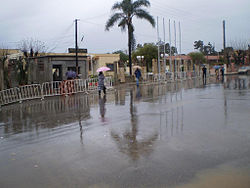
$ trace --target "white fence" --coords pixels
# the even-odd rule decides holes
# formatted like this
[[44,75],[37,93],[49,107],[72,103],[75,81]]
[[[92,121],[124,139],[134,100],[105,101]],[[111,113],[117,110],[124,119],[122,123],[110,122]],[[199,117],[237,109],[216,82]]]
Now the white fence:
[[[93,79],[89,79],[85,80],[79,79],[74,80],[58,81],[47,82],[40,85],[41,84],[35,84],[22,86],[8,89],[0,91],[0,107],[4,105],[5,105],[17,102],[21,102],[27,100],[35,99],[39,98],[44,99],[44,97],[56,96],[63,95],[67,96],[72,94],[96,90],[98,89],[98,80],[99,79],[95,78]],[[107,89],[109,89],[113,87],[113,82],[111,77],[106,77],[105,80],[105,85]]]
[[[4,105],[22,101],[40,98],[43,99],[46,97],[64,95],[66,96],[71,94],[92,91],[98,90],[98,78],[92,78],[84,80],[80,79],[61,81],[56,81],[48,82],[41,84],[35,84],[22,86],[4,90],[0,92],[0,107]],[[202,75],[195,72],[171,72],[164,74],[145,74],[143,77],[143,83],[152,82],[156,82],[165,83],[173,81],[184,80],[194,78]],[[107,89],[113,88],[113,81],[111,77],[105,77],[105,85]]]
[[[199,75],[198,73],[194,72],[169,72],[165,74],[156,74],[148,73],[144,75],[143,76],[143,81],[144,83],[149,82],[157,82],[164,83],[174,81],[192,79],[192,78],[201,77],[202,74]],[[208,73],[207,76],[209,76]]]
[[5,89],[7,90],[0,91],[0,106],[3,105],[4,105],[20,101],[20,92],[19,88],[15,87],[16,88]]

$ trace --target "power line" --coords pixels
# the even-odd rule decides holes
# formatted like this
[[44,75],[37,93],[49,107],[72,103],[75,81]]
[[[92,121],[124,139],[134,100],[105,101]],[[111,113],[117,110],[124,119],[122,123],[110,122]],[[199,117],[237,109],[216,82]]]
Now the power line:
[[163,4],[165,8],[166,7],[169,9],[174,11],[178,13],[180,12],[184,14],[195,15],[193,13],[179,8],[172,7],[167,4],[165,3],[167,2],[161,1],[153,0],[155,1],[151,1],[161,6],[161,8]]

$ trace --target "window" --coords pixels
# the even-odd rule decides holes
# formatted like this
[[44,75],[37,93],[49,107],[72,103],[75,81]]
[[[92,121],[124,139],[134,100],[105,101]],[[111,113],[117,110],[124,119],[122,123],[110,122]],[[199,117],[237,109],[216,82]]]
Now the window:
[[[68,66],[67,71],[71,70],[75,72],[76,72],[76,67],[69,67]],[[78,67],[78,74],[80,74],[80,67]]]
[[111,64],[106,64],[107,67],[110,68],[110,71],[114,71],[114,64],[113,64],[109,63]]

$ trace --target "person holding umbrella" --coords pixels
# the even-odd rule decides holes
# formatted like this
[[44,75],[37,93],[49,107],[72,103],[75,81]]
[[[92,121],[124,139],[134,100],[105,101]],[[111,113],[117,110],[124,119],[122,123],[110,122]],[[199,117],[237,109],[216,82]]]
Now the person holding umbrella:
[[105,96],[106,93],[106,88],[104,84],[104,81],[105,77],[102,71],[100,71],[98,77],[98,91],[100,96],[101,94],[102,89]]
[[103,71],[108,71],[111,69],[108,67],[101,67],[99,68],[98,68],[96,72],[99,72],[98,79],[98,91],[100,96],[101,94],[102,89],[104,93],[105,96],[106,94],[106,88],[104,84],[105,77],[103,73]]

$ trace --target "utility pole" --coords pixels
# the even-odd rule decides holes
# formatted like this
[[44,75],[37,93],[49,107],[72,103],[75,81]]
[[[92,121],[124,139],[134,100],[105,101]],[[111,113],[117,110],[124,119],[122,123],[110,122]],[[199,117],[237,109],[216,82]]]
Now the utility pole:
[[179,52],[181,55],[181,25],[179,21]]
[[225,28],[225,20],[223,20],[223,44],[224,58],[224,63],[228,63],[229,65],[229,59],[228,55],[226,51],[226,43]]
[[224,52],[226,47],[226,43],[225,30],[225,20],[223,20],[223,46]]
[[[176,45],[176,25],[174,20],[174,33],[175,39],[174,37],[175,45],[175,50],[177,50]],[[177,76],[176,73],[176,51],[174,54],[174,64],[175,78]]]
[[75,19],[75,46],[76,60],[76,75],[78,76],[79,71],[78,68],[78,48],[77,33],[77,21],[79,21],[79,19]]
[[171,43],[171,23],[169,18],[169,42],[170,52],[169,56],[170,55],[169,61],[170,63],[170,72],[172,72],[172,56]]
[[163,56],[164,60],[164,75],[166,71],[166,49],[165,44],[166,46],[165,33],[165,22],[163,17],[163,26],[164,40],[164,52]]
[[180,61],[182,66],[181,73],[183,69],[183,67],[185,65],[182,64],[181,53],[181,29],[180,20],[179,22],[179,47]]
[[160,54],[160,49],[159,44],[160,46],[159,32],[158,15],[157,17],[157,33],[158,47],[158,68],[159,80],[160,78],[160,56],[159,58]]

